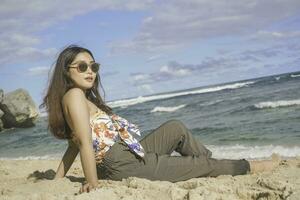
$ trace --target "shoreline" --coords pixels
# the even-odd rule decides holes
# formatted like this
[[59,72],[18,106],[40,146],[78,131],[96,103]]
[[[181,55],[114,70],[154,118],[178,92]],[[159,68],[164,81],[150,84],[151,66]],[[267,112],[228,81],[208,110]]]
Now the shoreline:
[[[63,156],[63,152],[61,155],[57,155],[53,156],[49,155],[43,156],[35,156],[17,157],[0,157],[0,161],[34,161],[38,160],[43,161],[55,161],[59,162],[62,158]],[[267,157],[249,158],[231,158],[234,159],[245,159],[249,161],[269,160],[272,160],[271,156],[274,155],[278,156],[282,159],[280,160],[295,160],[300,159],[300,155],[298,156],[283,156],[276,153],[271,154],[273,155]],[[214,155],[211,157],[218,159],[232,159],[228,157],[225,158],[217,157],[216,156],[215,158]],[[176,156],[180,156],[180,154],[174,151],[171,155]],[[74,162],[79,162],[80,160],[79,156],[77,156]]]
[[130,177],[121,181],[103,180],[99,180],[100,188],[89,193],[78,194],[82,182],[84,178],[81,166],[80,160],[76,159],[69,171],[66,177],[56,180],[50,180],[53,176],[60,161],[59,159],[49,160],[0,160],[0,199],[84,199],[102,199],[106,198],[111,199],[147,199],[151,200],[164,199],[256,199],[263,197],[267,199],[297,199],[300,194],[300,157],[286,160],[282,159],[280,164],[274,171],[254,174],[241,175],[237,176],[223,175],[216,178],[209,177],[205,178],[195,178],[185,181],[174,183],[166,181],[150,181],[142,178]]

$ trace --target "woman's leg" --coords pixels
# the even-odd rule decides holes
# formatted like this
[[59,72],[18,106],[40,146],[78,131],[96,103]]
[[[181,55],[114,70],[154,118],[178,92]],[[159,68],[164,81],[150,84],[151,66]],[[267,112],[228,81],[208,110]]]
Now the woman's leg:
[[255,160],[249,161],[251,170],[251,173],[255,173],[267,171],[270,171],[274,169],[279,166],[279,165],[281,161],[281,157],[277,154],[272,154],[271,158],[273,159],[269,160]]
[[246,174],[249,169],[249,163],[245,160],[219,160],[207,157],[208,156],[171,156],[167,154],[159,155],[156,153],[145,153],[144,162],[131,152],[125,143],[120,142],[114,145],[109,151],[109,154],[105,157],[103,162],[99,168],[100,175],[99,178],[102,178],[116,180],[122,180],[123,178],[136,177],[145,178],[151,180],[158,180],[174,182],[187,180],[192,178],[212,176],[213,177],[220,175],[237,175]]
[[156,129],[152,132],[148,134],[145,138],[140,141],[141,144],[144,148],[146,152],[151,153],[149,152],[156,153],[159,155],[170,154],[175,150],[184,156],[204,156],[211,157],[211,152],[203,145],[197,140],[196,140],[187,128],[181,121],[177,120],[169,120]]
[[[183,124],[177,120],[170,120],[163,124],[158,128],[140,141],[146,152],[144,159],[145,159],[145,163],[138,159],[137,156],[130,152],[126,144],[119,143],[119,144],[113,146],[105,160],[106,166],[109,170],[111,172],[108,177],[109,179],[118,180],[132,176],[154,180],[162,180],[174,182],[186,180],[191,178],[211,176],[213,177],[224,174],[235,175],[246,174],[250,169],[248,160],[231,160],[227,159],[219,160],[211,158],[211,152],[195,139]],[[184,156],[170,156],[170,153],[174,150],[179,152]]]

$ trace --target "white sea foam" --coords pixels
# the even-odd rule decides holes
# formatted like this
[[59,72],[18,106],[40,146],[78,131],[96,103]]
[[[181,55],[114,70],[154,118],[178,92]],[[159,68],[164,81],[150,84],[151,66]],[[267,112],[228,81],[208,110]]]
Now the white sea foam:
[[54,160],[59,159],[63,156],[59,154],[54,154],[56,155],[52,155],[36,156],[28,156],[12,157],[0,157],[0,160]]
[[162,107],[158,106],[151,110],[151,114],[153,112],[173,112],[177,110],[186,106],[187,105],[183,104],[178,106],[172,107]]
[[234,159],[243,159],[241,158],[250,159],[257,159],[270,158],[270,156],[274,153],[278,154],[283,157],[293,157],[300,156],[300,146],[288,147],[281,146],[277,145],[255,146],[236,145],[232,146],[221,146],[207,145],[207,148],[211,150],[214,158],[218,158],[219,159],[223,158]]
[[[237,144],[232,146],[226,146],[206,145],[207,148],[212,151],[212,157],[219,159],[260,159],[269,158],[274,153],[278,154],[283,157],[296,157],[300,156],[300,146],[296,146],[288,147],[277,145],[254,146],[249,146]],[[61,159],[62,154],[52,154],[54,155],[36,156],[13,157],[0,157],[0,160],[54,160]],[[174,152],[171,154],[174,156],[178,156],[181,154]]]
[[217,99],[217,100],[206,102],[201,104],[201,106],[208,106],[215,105],[216,104],[224,101],[224,99]]
[[195,94],[199,94],[213,92],[219,91],[227,89],[236,89],[247,86],[256,82],[252,82],[248,81],[249,82],[242,82],[238,83],[230,84],[208,88],[199,89],[190,91],[177,92],[168,94],[162,94],[150,96],[145,96],[147,97],[140,96],[136,98],[120,100],[112,101],[114,102],[110,102],[106,103],[111,107],[113,108],[116,107],[127,107],[127,106],[145,102],[154,100],[163,99],[180,96]]
[[286,100],[265,102],[261,102],[254,105],[257,108],[261,109],[266,108],[270,108],[285,107],[289,106],[300,105],[300,99],[296,99],[298,100]]
[[291,73],[290,77],[295,78],[296,77],[300,77],[300,74],[294,74],[296,75],[292,74]]
[[48,115],[48,113],[44,112],[40,112],[39,115],[41,117],[47,117]]

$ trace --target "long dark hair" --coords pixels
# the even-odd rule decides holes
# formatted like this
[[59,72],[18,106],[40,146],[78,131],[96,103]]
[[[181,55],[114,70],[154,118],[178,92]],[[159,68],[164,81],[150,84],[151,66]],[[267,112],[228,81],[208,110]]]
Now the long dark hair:
[[[43,99],[43,103],[38,108],[44,108],[45,106],[48,114],[48,128],[55,137],[59,139],[72,139],[71,131],[70,127],[65,119],[62,108],[62,99],[65,93],[71,88],[75,87],[71,79],[67,75],[68,65],[70,65],[78,54],[85,52],[91,55],[94,60],[94,57],[90,50],[76,45],[71,45],[64,48],[59,55],[56,61],[54,66],[54,70],[50,76],[50,80],[47,92]],[[98,90],[98,84],[102,88],[105,98],[105,92],[102,86],[99,74],[97,72],[96,78],[92,87],[93,88],[87,89],[85,94],[86,98],[92,102],[103,111],[110,115],[112,113],[112,109],[107,105],[106,105],[104,100],[102,99]]]

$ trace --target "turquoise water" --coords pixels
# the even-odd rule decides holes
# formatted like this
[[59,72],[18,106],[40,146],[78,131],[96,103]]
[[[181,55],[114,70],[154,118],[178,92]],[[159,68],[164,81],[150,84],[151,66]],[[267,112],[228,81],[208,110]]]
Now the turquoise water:
[[[212,150],[214,158],[263,158],[275,153],[288,157],[300,155],[300,77],[298,72],[235,82],[216,85],[148,96],[120,100],[108,103],[117,114],[140,126],[143,137],[167,120],[176,119],[182,120],[194,136]],[[26,159],[30,158],[37,159],[56,158],[62,156],[67,146],[66,141],[56,140],[47,130],[47,116],[38,119],[35,127],[23,129],[18,128],[7,130],[0,134],[0,158]]]

